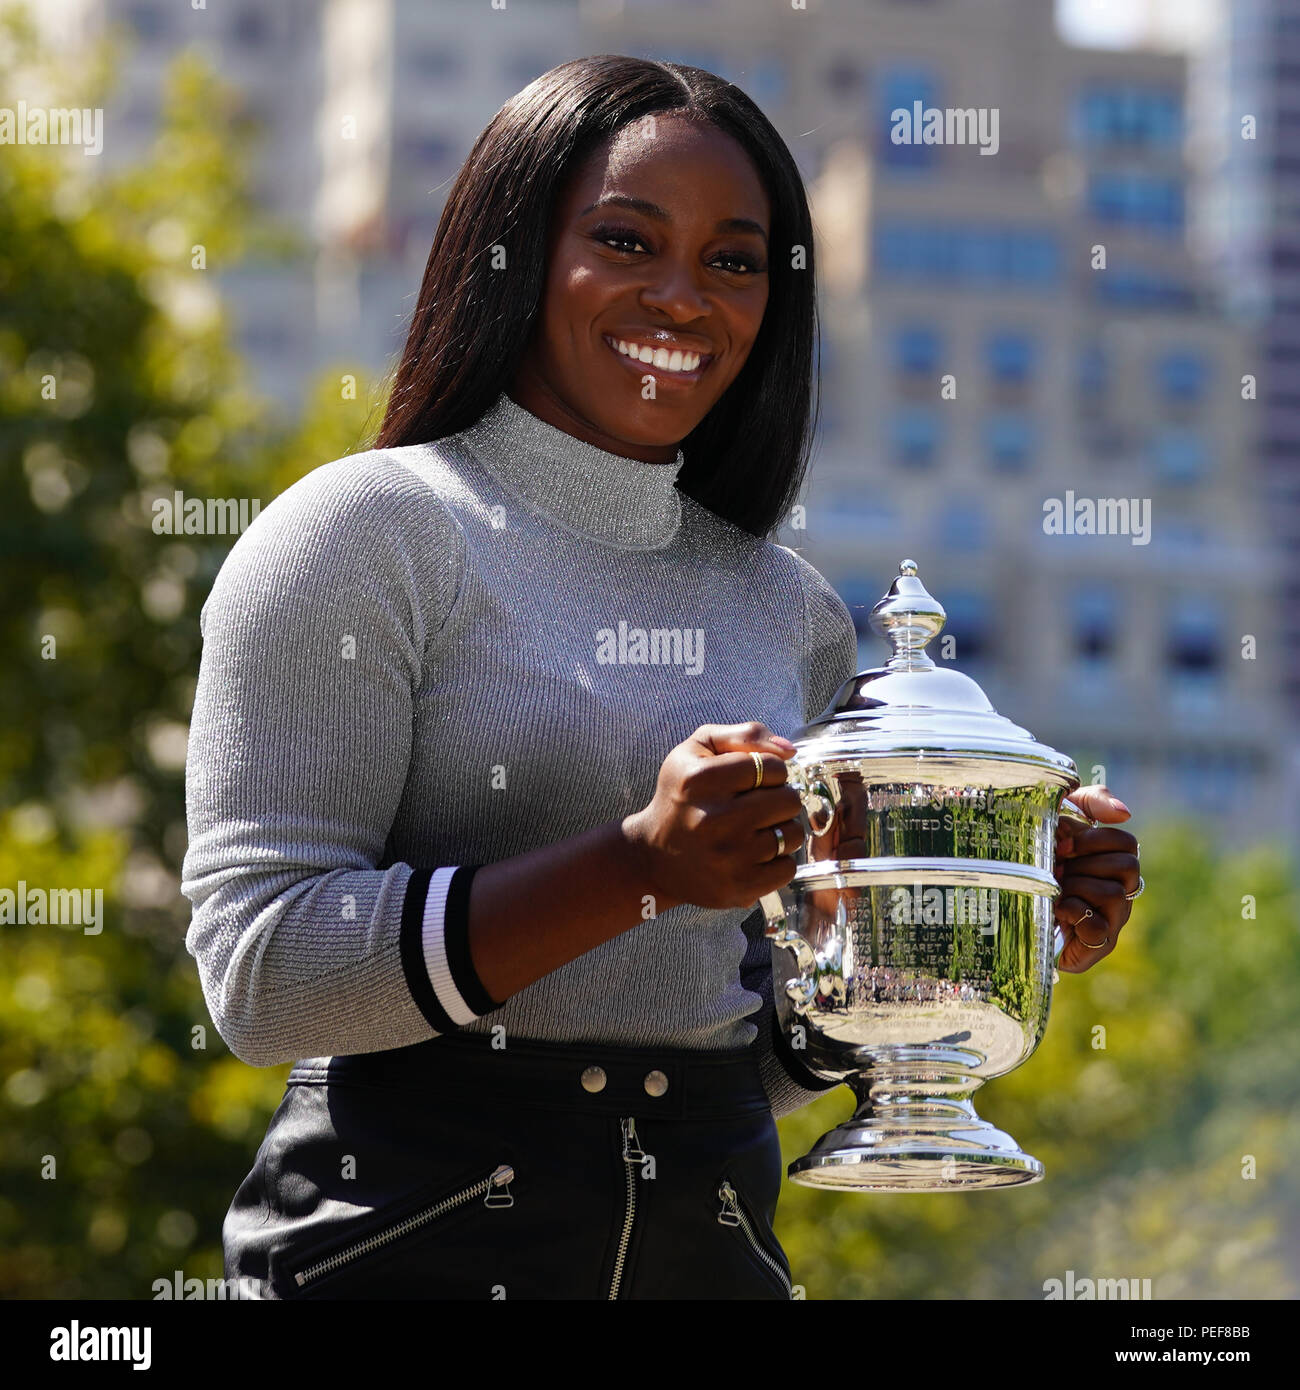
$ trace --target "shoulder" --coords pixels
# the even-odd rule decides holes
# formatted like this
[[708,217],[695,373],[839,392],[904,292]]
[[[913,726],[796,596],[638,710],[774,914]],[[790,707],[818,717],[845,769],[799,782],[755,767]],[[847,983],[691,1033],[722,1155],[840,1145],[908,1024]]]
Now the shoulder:
[[369,590],[406,591],[414,600],[424,597],[446,606],[457,589],[465,560],[464,537],[449,501],[455,480],[432,445],[364,450],[323,463],[290,485],[258,513],[227,554],[213,587],[210,605],[253,592],[290,591],[304,597],[315,591],[322,597],[345,586],[363,584]]
[[856,630],[852,616],[837,590],[811,562],[791,548],[774,544],[772,548],[778,551],[792,568],[803,595],[806,607],[810,644],[815,645],[828,645],[837,640],[846,640],[851,633],[856,643]]

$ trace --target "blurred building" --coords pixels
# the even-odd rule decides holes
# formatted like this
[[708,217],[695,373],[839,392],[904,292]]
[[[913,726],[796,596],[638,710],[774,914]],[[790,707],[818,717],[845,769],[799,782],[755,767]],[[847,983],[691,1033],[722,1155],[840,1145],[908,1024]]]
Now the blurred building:
[[[1300,24],[1283,0],[1233,0],[1231,38],[1220,44],[1222,101],[1273,114],[1268,137],[1226,163],[1224,197],[1250,217],[1251,239],[1234,232],[1217,260],[1195,255],[1189,225],[1198,185],[1188,137],[1215,83],[1193,87],[1181,53],[1072,47],[1060,37],[1049,0],[812,0],[804,10],[735,0],[542,0],[495,11],[480,0],[288,0],[273,7],[245,0],[194,11],[155,0],[58,0],[86,36],[118,23],[135,46],[122,68],[122,111],[106,115],[111,159],[139,155],[155,121],[160,73],[177,48],[196,42],[244,96],[266,132],[255,174],[263,203],[300,229],[308,249],[297,267],[244,267],[223,277],[243,346],[264,389],[293,406],[315,371],[340,359],[385,368],[399,349],[447,187],[483,126],[508,97],[545,69],[578,53],[623,52],[693,63],[725,75],[756,99],[791,146],[813,196],[822,310],[821,433],[802,526],[782,533],[837,584],[860,620],[862,665],[884,655],[866,617],[906,554],[948,611],[954,663],[980,681],[999,710],[1075,757],[1086,780],[1107,780],[1143,819],[1169,810],[1211,816],[1232,840],[1297,833],[1293,733],[1277,694],[1284,677],[1300,693],[1300,395],[1293,370],[1300,352],[1300,164],[1280,146],[1300,116]],[[1130,498],[1148,536],[1046,534],[1045,502]],[[996,113],[996,144],[894,142],[894,112]],[[1258,399],[1243,397],[1243,377],[1258,379]]]

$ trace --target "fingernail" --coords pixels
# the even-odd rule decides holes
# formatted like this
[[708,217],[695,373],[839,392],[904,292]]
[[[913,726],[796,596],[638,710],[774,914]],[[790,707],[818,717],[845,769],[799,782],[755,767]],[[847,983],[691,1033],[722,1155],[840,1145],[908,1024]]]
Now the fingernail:
[[789,740],[782,737],[773,735],[771,741],[776,744],[794,751],[795,744]]
[[1109,799],[1116,808],[1126,813],[1131,814],[1130,809],[1121,800],[1110,794]]

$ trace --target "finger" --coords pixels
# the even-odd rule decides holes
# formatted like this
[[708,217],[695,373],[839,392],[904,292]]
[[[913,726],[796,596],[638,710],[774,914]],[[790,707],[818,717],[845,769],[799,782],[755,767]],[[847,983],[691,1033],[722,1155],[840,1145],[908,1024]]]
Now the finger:
[[1095,784],[1080,788],[1069,794],[1068,800],[1062,803],[1062,815],[1069,815],[1072,806],[1085,817],[1104,822],[1113,822],[1127,820],[1132,816],[1129,808],[1103,785]]
[[795,789],[788,786],[787,764],[779,758],[766,754],[759,754],[762,764],[762,775],[760,780],[754,758],[748,753],[726,753],[701,759],[690,774],[690,786],[695,797],[722,802],[735,798],[764,797],[768,791],[784,789],[797,796]]
[[687,741],[701,753],[716,754],[753,749],[762,752],[771,751],[784,760],[795,752],[795,744],[779,736],[759,721],[750,721],[745,723],[726,725],[707,724],[697,728]]
[[[1131,904],[1125,899],[1122,886],[1112,880],[1068,875],[1061,882],[1061,893],[1057,901],[1056,919],[1064,923],[1073,922],[1086,907],[1104,917],[1109,928],[1118,929],[1126,921],[1131,910]],[[1082,902],[1083,906],[1072,913],[1066,911],[1061,905],[1067,901]]]
[[[755,831],[753,837],[755,862],[769,862],[779,857],[792,857],[802,848],[805,836],[802,824],[797,820],[787,820],[774,827],[770,827]],[[776,828],[782,831],[782,838],[779,843],[775,832]],[[779,847],[782,854],[776,853]]]
[[1056,877],[1081,875],[1104,879],[1111,879],[1121,884],[1127,892],[1136,892],[1140,873],[1138,862],[1134,856],[1122,853],[1102,853],[1073,857],[1064,865],[1058,866],[1054,871]]
[[1137,840],[1130,832],[1111,826],[1100,826],[1094,829],[1078,828],[1072,833],[1070,849],[1064,849],[1058,841],[1057,851],[1061,856],[1073,858],[1100,853],[1118,853],[1130,855],[1136,858]]

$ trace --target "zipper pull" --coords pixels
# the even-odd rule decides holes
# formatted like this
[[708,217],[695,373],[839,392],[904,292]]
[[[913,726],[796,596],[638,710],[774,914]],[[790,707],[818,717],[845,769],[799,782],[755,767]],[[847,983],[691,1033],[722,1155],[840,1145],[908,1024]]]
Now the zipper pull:
[[640,1164],[646,1156],[644,1152],[640,1147],[633,1116],[621,1120],[623,1139],[623,1147],[622,1156],[625,1161]]
[[718,1195],[722,1202],[722,1208],[717,1217],[719,1224],[735,1227],[741,1225],[741,1215],[736,1194],[730,1183],[724,1180],[718,1191]]
[[506,1208],[513,1206],[515,1200],[509,1190],[508,1184],[515,1178],[515,1172],[511,1166],[503,1164],[497,1167],[488,1180],[489,1186],[484,1201],[485,1206],[491,1208],[495,1207]]

